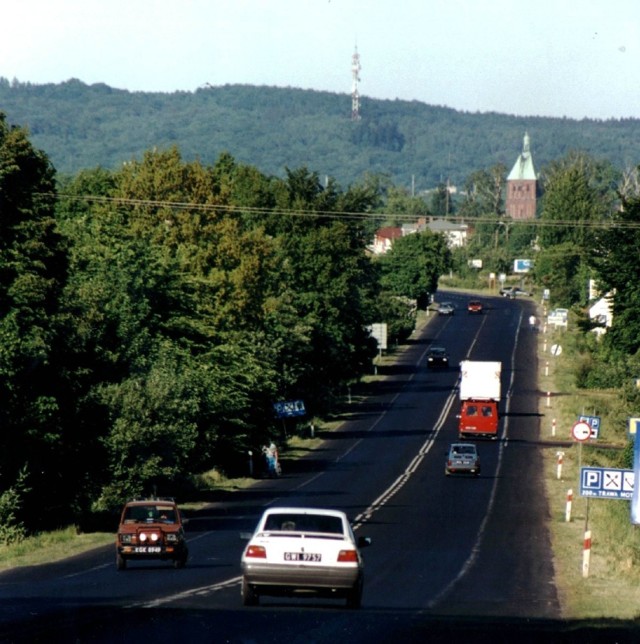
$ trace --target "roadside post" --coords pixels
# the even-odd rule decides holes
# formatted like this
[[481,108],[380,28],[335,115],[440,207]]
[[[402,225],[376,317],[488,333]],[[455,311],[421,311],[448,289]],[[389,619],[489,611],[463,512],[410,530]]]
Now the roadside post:
[[561,451],[557,451],[557,480],[561,480],[562,476],[563,459],[565,453]]
[[569,489],[567,493],[566,501],[565,516],[565,522],[570,522],[571,520],[572,507],[573,495],[573,490]]
[[582,573],[583,578],[587,578],[589,575],[591,544],[592,535],[590,530],[586,530],[584,534],[583,550],[583,554]]

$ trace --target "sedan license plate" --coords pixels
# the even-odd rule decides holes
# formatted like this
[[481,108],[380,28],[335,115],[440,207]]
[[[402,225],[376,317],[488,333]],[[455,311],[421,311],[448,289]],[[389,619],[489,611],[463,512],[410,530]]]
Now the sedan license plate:
[[162,553],[161,552],[161,547],[159,546],[137,546],[134,551],[137,553],[152,554]]
[[296,561],[321,562],[321,554],[313,553],[305,553],[289,552],[285,552],[284,557],[285,561]]

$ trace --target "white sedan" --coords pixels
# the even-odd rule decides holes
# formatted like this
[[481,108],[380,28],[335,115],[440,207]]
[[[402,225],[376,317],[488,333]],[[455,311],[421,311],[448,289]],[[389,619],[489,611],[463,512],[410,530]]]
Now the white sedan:
[[345,513],[338,510],[307,508],[274,507],[265,511],[243,552],[241,560],[242,576],[242,598],[245,606],[258,605],[260,595],[294,596],[305,595],[345,598],[347,607],[360,608],[363,588],[363,563],[360,548],[370,545],[371,539],[364,537],[356,539]]

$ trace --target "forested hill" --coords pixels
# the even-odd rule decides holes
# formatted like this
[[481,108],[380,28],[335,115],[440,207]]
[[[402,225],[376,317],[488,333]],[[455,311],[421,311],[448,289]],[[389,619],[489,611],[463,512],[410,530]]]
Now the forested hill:
[[620,170],[640,163],[640,119],[598,121],[514,116],[495,113],[466,113],[413,101],[361,99],[361,121],[351,121],[351,95],[298,89],[233,85],[200,88],[193,92],[155,93],[133,92],[115,89],[103,84],[88,85],[75,79],[59,84],[35,85],[0,78],[0,111],[5,113],[10,124],[28,127],[33,145],[45,151],[60,174],[75,174],[78,170],[100,166],[112,169],[150,149],[177,146],[184,160],[200,159],[205,164],[213,164],[221,152],[228,152],[239,162],[253,165],[266,174],[282,176],[285,168],[306,167],[322,176],[328,175],[344,186],[360,181],[366,174],[383,174],[399,185],[410,186],[413,179],[416,190],[429,189],[447,180],[460,186],[471,173],[501,163],[510,169],[521,150],[525,131],[531,135],[531,148],[536,169],[574,149],[611,161]]

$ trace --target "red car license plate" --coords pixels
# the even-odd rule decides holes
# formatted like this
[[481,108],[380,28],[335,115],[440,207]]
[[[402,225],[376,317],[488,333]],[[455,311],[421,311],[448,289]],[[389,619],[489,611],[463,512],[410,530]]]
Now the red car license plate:
[[134,551],[137,553],[141,553],[152,554],[161,553],[161,547],[157,546],[137,546]]
[[313,553],[303,553],[289,552],[285,552],[284,557],[285,561],[304,561],[317,562],[321,561],[321,554]]

